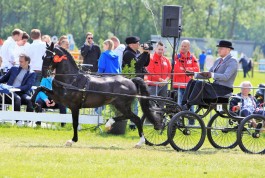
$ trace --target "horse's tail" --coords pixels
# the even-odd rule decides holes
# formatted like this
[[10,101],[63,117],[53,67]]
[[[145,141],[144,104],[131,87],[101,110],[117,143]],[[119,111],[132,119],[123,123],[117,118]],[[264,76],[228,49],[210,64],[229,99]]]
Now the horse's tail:
[[[152,106],[149,101],[149,99],[139,98],[139,100],[142,110],[144,114],[151,123],[154,124],[155,127],[159,127],[160,125],[160,120],[161,120],[158,116],[153,113],[155,112],[151,110]],[[136,85],[138,92],[141,96],[150,96],[150,95],[148,91],[148,87],[142,78],[138,77],[136,77],[132,79],[133,83]]]

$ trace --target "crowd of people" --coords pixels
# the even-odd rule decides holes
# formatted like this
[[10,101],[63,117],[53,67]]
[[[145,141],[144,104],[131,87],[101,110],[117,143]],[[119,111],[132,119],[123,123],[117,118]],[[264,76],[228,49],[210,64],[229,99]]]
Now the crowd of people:
[[[183,40],[181,43],[180,52],[175,55],[173,69],[170,61],[165,55],[165,44],[159,40],[155,45],[153,54],[147,44],[140,46],[140,37],[134,36],[129,36],[124,41],[126,45],[122,44],[115,35],[103,42],[103,52],[95,42],[93,33],[87,32],[85,36],[85,41],[80,49],[80,53],[83,59],[85,66],[81,69],[95,73],[113,73],[120,74],[125,67],[133,67],[137,76],[145,80],[149,88],[150,94],[165,97],[167,96],[168,84],[171,79],[173,80],[173,88],[177,91],[178,95],[177,103],[181,105],[183,110],[192,109],[192,105],[202,105],[207,104],[206,101],[215,99],[220,96],[224,96],[233,92],[233,86],[237,73],[237,60],[231,56],[231,51],[233,48],[231,41],[221,40],[217,46],[219,57],[208,72],[203,71],[206,57],[204,50],[198,60],[190,50],[191,46],[189,40]],[[14,110],[19,112],[21,104],[27,104],[27,112],[33,112],[33,108],[30,99],[30,93],[33,86],[44,86],[52,90],[52,81],[53,77],[43,78],[41,74],[42,64],[42,58],[46,50],[46,44],[51,44],[51,39],[49,35],[42,35],[40,29],[32,29],[29,36],[26,32],[19,29],[14,29],[11,36],[4,42],[0,50],[1,68],[2,76],[0,79],[0,83],[4,83],[20,89],[19,93],[15,91]],[[59,107],[61,115],[66,113],[66,108],[58,103],[56,103],[44,93],[39,93],[36,100],[38,107],[38,111],[42,113],[42,108],[47,107]],[[63,35],[59,39],[55,46],[69,49],[69,42],[67,36]],[[214,83],[209,83],[193,79],[208,79],[213,77]],[[251,113],[257,112],[254,108],[249,111],[242,111],[243,115],[247,115]],[[138,115],[138,103],[135,99],[134,106],[134,112]],[[159,102],[160,107],[164,106],[164,102]],[[31,38],[33,42],[29,45],[28,40]],[[10,103],[12,101],[8,100],[4,102]],[[242,83],[243,88],[246,83]],[[36,123],[40,126],[40,121]],[[64,126],[65,122],[60,124]]]

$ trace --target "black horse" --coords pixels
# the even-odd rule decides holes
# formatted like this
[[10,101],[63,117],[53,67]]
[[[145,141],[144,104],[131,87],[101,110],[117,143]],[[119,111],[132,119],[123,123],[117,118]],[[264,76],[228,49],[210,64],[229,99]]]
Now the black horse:
[[[143,113],[154,126],[154,129],[159,130],[162,126],[162,119],[154,113],[148,100],[143,96],[149,96],[146,83],[140,78],[136,77],[131,80],[119,75],[113,76],[88,75],[80,71],[73,58],[69,52],[61,47],[55,48],[53,44],[47,47],[46,53],[43,58],[42,73],[43,77],[47,77],[51,71],[55,70],[55,78],[53,79],[52,86],[53,90],[50,90],[44,87],[38,87],[32,98],[32,102],[35,103],[35,99],[39,91],[43,91],[56,102],[62,104],[70,109],[72,113],[72,118],[74,133],[72,140],[66,142],[66,146],[71,146],[73,142],[78,142],[78,133],[77,129],[79,122],[79,109],[84,108],[94,108],[107,104],[111,104],[123,115],[113,118],[114,121],[129,119],[134,122],[138,130],[140,140],[136,146],[139,147],[145,142],[142,125],[140,121],[140,118],[131,111],[131,104],[137,95],[143,112]],[[108,122],[109,126],[114,122]]]

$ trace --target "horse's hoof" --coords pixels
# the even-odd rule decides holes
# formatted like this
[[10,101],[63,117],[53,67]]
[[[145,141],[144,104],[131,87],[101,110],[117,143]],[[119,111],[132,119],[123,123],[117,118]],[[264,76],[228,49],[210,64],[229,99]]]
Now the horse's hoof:
[[139,148],[137,149],[141,148],[141,145],[137,145],[137,143],[134,147],[135,148]]
[[115,122],[115,120],[111,118],[110,118],[105,125],[105,127],[106,131],[112,130],[110,129],[113,127],[111,127]]
[[68,140],[65,144],[65,146],[69,147],[72,146],[73,142],[72,140]]
[[110,125],[109,127],[105,127],[106,132],[107,131],[110,131],[112,128]]

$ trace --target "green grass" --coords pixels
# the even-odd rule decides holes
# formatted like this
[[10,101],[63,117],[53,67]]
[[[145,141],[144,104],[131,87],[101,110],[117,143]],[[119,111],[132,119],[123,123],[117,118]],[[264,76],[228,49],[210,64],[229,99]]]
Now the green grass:
[[79,141],[71,147],[64,147],[64,142],[72,137],[72,131],[68,129],[54,130],[46,129],[20,128],[2,125],[0,128],[0,156],[1,160],[0,165],[0,177],[251,177],[264,177],[264,156],[245,154],[237,147],[231,150],[218,150],[211,147],[207,140],[201,149],[195,152],[176,152],[170,146],[162,147],[156,147],[144,146],[140,149],[132,148],[139,140],[136,131],[127,131],[125,135],[121,136],[115,136],[103,133],[86,131],[79,132]]
[[[239,86],[241,82],[246,81],[250,81],[252,83],[253,87],[258,87],[259,84],[264,83],[265,83],[265,73],[259,72],[254,72],[253,78],[252,79],[251,74],[249,71],[250,77],[243,78],[243,72],[241,71],[239,71],[237,75],[236,79],[234,83],[234,86]],[[240,92],[240,89],[234,89],[234,93],[236,93]],[[254,89],[253,91],[255,91]]]

